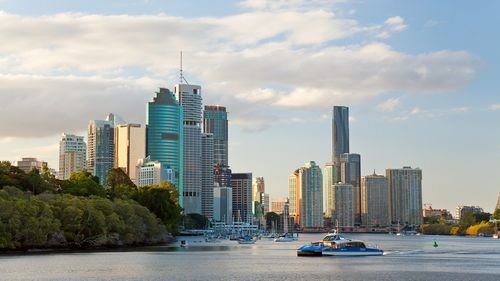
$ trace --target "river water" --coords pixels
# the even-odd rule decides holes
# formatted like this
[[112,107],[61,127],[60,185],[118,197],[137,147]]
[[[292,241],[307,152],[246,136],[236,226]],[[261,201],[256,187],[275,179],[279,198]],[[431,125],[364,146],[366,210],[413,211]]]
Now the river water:
[[[377,280],[500,280],[500,240],[489,238],[432,236],[399,236],[384,234],[345,234],[349,238],[365,240],[369,243],[376,244],[385,251],[385,255],[376,257],[296,257],[296,248],[311,241],[319,240],[324,236],[320,234],[302,234],[298,241],[278,243],[265,239],[259,240],[255,245],[238,245],[236,241],[227,240],[217,243],[198,242],[203,239],[198,237],[180,238],[188,240],[188,248],[180,248],[178,244],[137,249],[130,251],[83,252],[75,253],[48,253],[0,256],[0,280]],[[435,240],[440,247],[432,247]]]

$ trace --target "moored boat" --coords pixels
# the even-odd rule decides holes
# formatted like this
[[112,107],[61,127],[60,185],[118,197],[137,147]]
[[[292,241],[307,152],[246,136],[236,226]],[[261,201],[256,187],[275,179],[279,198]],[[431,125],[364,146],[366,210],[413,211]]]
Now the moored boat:
[[244,236],[239,239],[238,238],[238,243],[241,244],[255,244],[256,242],[256,240],[252,239],[254,238],[248,235],[246,235]]

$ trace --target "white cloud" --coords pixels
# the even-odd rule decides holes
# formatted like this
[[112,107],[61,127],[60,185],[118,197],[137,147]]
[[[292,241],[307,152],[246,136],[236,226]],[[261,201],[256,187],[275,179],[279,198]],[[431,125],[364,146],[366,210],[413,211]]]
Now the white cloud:
[[500,110],[500,103],[496,104],[492,104],[489,108],[491,108],[489,109],[493,111]]
[[459,107],[439,109],[422,109],[418,107],[414,107],[413,109],[406,111],[401,112],[399,116],[397,116],[391,119],[393,121],[405,121],[411,119],[429,119],[442,117],[451,115],[456,114],[461,114],[469,112],[471,108],[463,106],[465,107]]
[[388,99],[384,102],[378,105],[377,106],[377,110],[381,112],[391,112],[393,111],[399,106],[400,102],[400,98],[398,97],[396,98],[390,98]]
[[[324,110],[334,104],[358,104],[391,91],[417,94],[455,91],[469,82],[474,76],[477,59],[466,52],[449,50],[418,54],[407,54],[393,49],[387,44],[369,40],[375,34],[386,31],[388,35],[403,30],[406,25],[401,17],[392,17],[378,25],[362,26],[356,20],[339,18],[329,7],[330,1],[244,1],[249,12],[218,18],[184,18],[161,14],[136,16],[122,15],[105,16],[68,13],[36,17],[15,15],[0,11],[0,97],[4,107],[0,113],[0,136],[42,136],[85,127],[89,119],[102,118],[109,112],[116,112],[131,121],[144,123],[145,107],[158,86],[169,86],[177,82],[178,52],[182,49],[184,53],[184,69],[189,82],[203,85],[204,103],[225,104],[230,110],[233,124],[260,129],[268,128],[268,121],[280,118],[274,109]],[[340,45],[331,43],[336,40],[348,38],[356,34],[363,37],[362,44]],[[29,112],[32,118],[15,118],[19,112]]]

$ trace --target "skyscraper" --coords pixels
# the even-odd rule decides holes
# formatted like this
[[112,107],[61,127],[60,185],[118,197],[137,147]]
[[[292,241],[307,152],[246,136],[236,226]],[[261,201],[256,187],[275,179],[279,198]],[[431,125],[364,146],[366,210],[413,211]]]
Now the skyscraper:
[[354,226],[354,213],[353,209],[354,203],[354,190],[352,184],[338,183],[333,185],[332,189],[333,205],[332,218],[336,223],[337,221],[339,226],[348,227]]
[[165,88],[160,88],[151,102],[148,103],[147,112],[147,148],[146,155],[149,155],[152,161],[158,161],[166,168],[172,169],[174,178],[173,181],[179,193],[179,203],[182,208],[183,204],[183,150],[183,145],[184,141],[183,132],[183,110],[175,98],[171,91]]
[[72,173],[79,171],[83,171],[87,169],[86,158],[87,145],[84,141],[84,136],[75,136],[77,135],[63,133],[60,140],[59,145],[59,167],[58,178],[62,180],[69,179]]
[[334,206],[332,189],[335,183],[339,182],[339,179],[337,179],[337,167],[339,167],[335,165],[331,162],[327,163],[326,163],[324,168],[323,175],[323,188],[325,192],[325,200],[324,198],[326,205],[325,216],[328,218],[332,218],[332,214],[333,206]]
[[218,222],[222,222],[226,224],[233,224],[232,216],[233,218],[232,193],[232,187],[219,187],[217,184],[214,188],[214,200],[213,217],[214,221]]
[[422,172],[419,168],[413,169],[410,167],[404,167],[401,169],[386,169],[386,175],[389,186],[390,210],[392,223],[397,223],[415,225],[421,225],[423,220],[422,217]]
[[233,221],[238,222],[243,222],[252,223],[252,173],[233,173],[231,178],[232,194],[232,201]]
[[389,226],[390,224],[389,190],[388,181],[386,177],[382,175],[376,175],[375,173],[372,175],[366,176],[362,178],[361,191],[361,203],[362,225],[369,226]]
[[299,169],[299,180],[301,192],[300,223],[301,227],[310,227],[314,228],[323,226],[323,191],[322,174],[321,169],[313,160],[304,164],[304,166]]
[[290,174],[288,179],[289,185],[289,196],[290,202],[289,206],[290,212],[290,217],[293,218],[295,224],[300,224],[301,218],[300,219],[301,207],[301,187],[299,175],[299,168]]
[[202,184],[201,213],[209,219],[213,219],[214,199],[214,174],[213,170],[214,166],[214,139],[212,134],[208,134],[204,133],[202,136]]
[[113,114],[109,114],[107,120],[90,120],[88,127],[88,138],[87,159],[88,169],[93,175],[98,177],[101,185],[106,183],[108,171],[114,168],[114,127]]
[[214,160],[215,164],[220,164],[228,166],[228,116],[226,111],[226,107],[217,105],[209,105],[204,107],[203,118],[203,123],[204,133],[209,133],[213,134],[214,138]]
[[115,167],[123,169],[123,170],[135,184],[137,184],[136,177],[136,167],[139,159],[143,159],[146,155],[146,132],[145,128],[138,124],[121,124],[116,126],[115,131]]
[[338,163],[340,158],[340,154],[349,153],[349,108],[344,106],[334,106],[333,110],[332,129],[332,147],[333,155],[332,159],[334,163]]
[[497,201],[496,205],[495,210],[498,209],[500,209],[500,192],[497,199]]
[[344,153],[340,155],[340,181],[343,183],[350,184],[353,186],[354,198],[354,204],[353,208],[354,216],[354,225],[361,225],[361,191],[360,193],[361,185],[361,158],[359,154],[348,153]]
[[202,138],[201,134],[202,106],[201,87],[197,85],[179,84],[174,86],[174,93],[177,100],[183,109],[184,115],[183,123],[184,139],[184,148],[183,193],[183,198],[184,210],[186,214],[193,213],[202,213],[202,159]]

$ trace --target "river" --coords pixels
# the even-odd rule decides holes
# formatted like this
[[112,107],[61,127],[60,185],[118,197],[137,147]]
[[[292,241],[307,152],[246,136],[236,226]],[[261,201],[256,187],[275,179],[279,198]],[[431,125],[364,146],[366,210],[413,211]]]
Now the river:
[[[385,250],[385,255],[376,257],[297,257],[295,251],[298,246],[322,238],[322,234],[302,234],[297,242],[277,243],[267,239],[259,240],[255,245],[239,245],[234,241],[223,241],[219,243],[198,242],[203,239],[199,237],[179,238],[188,240],[188,248],[181,248],[177,244],[120,251],[45,253],[14,255],[0,255],[0,280],[153,280],[377,280],[500,280],[500,240],[489,238],[434,236],[399,236],[384,234],[346,234],[347,238],[360,239],[376,245]],[[433,247],[434,240],[439,244],[438,248]]]

